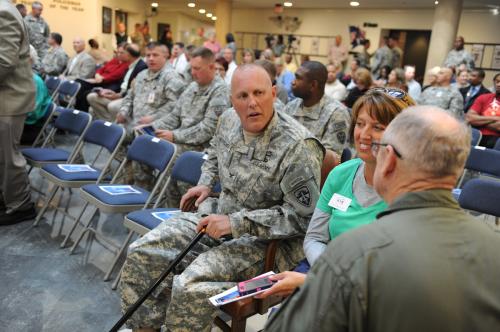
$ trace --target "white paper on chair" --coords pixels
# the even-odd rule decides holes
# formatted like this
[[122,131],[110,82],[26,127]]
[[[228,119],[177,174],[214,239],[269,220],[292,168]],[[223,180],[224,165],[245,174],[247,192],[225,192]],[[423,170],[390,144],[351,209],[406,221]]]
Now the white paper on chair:
[[62,170],[69,173],[76,172],[96,172],[98,171],[94,169],[88,165],[82,164],[59,164],[56,166]]
[[116,195],[135,194],[141,194],[141,192],[133,188],[132,186],[128,185],[118,185],[114,186],[99,186],[100,189],[105,192],[111,195]]
[[[267,289],[250,294],[242,296],[240,296],[237,286],[235,286],[221,293],[209,298],[210,303],[215,306],[219,306],[244,299],[250,297],[252,297],[263,292]],[[253,279],[268,276],[276,274],[272,271],[270,271],[253,278]]]
[[181,212],[180,210],[172,210],[174,211],[168,211],[154,212],[153,211],[152,216],[162,221],[164,221]]

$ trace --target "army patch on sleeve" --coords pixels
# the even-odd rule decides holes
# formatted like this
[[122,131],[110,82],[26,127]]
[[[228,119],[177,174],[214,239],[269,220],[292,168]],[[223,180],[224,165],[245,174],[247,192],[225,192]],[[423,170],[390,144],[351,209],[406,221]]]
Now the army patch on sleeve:
[[311,203],[311,194],[308,187],[307,186],[303,186],[294,191],[294,195],[299,203],[303,205],[303,206],[310,207]]

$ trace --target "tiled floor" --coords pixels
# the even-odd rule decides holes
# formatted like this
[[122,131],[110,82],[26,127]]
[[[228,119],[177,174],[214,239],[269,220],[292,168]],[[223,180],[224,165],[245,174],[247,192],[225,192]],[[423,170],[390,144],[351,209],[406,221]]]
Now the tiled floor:
[[[84,238],[74,255],[69,255],[69,249],[60,249],[59,246],[67,232],[71,220],[67,219],[63,223],[61,213],[52,221],[53,210],[50,210],[37,228],[33,227],[31,220],[19,224],[0,228],[0,332],[64,332],[68,331],[89,332],[108,331],[120,317],[119,292],[111,290],[111,282],[103,282],[103,276],[113,257],[111,250],[94,239]],[[99,217],[98,229],[118,242],[126,237],[126,229],[122,226],[123,215],[103,215]],[[261,330],[265,322],[265,316],[258,316],[250,319],[247,330],[251,332]],[[74,190],[69,210],[75,216],[83,204]],[[30,177],[33,185],[40,186],[43,182],[35,170]],[[93,155],[95,150],[86,151],[85,156]],[[46,183],[43,188],[46,192]]]

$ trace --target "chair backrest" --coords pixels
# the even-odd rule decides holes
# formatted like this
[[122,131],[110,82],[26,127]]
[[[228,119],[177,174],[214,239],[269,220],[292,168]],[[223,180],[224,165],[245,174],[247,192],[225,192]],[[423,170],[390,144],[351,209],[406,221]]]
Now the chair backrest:
[[488,149],[480,146],[476,146],[471,149],[470,153],[466,162],[465,169],[472,170],[500,177],[500,152],[492,149]]
[[162,173],[168,165],[175,152],[175,146],[171,143],[161,139],[147,135],[141,135],[134,139],[128,150],[127,159],[139,162],[155,169]]
[[63,81],[59,86],[59,87],[57,91],[58,98],[57,96],[58,103],[63,102],[67,103],[67,107],[71,107],[81,87],[81,84],[77,82],[73,81]]
[[55,76],[47,76],[45,80],[45,84],[51,96],[54,96],[62,80],[59,78]]
[[340,162],[342,163],[350,160],[351,158],[352,160],[352,153],[350,149],[348,148],[344,148],[342,152],[341,158]]
[[499,151],[500,151],[500,139],[497,139],[496,143],[493,149]]
[[205,160],[204,157],[204,153],[200,152],[188,151],[181,154],[177,159],[172,169],[172,173],[171,175],[174,179],[191,184],[192,186],[197,185],[198,181],[201,176],[201,168]]
[[500,217],[500,206],[499,202],[500,192],[500,183],[499,181],[483,179],[470,179],[464,186],[459,197],[459,203],[462,208]]
[[482,137],[482,135],[481,131],[475,128],[471,128],[471,145],[473,146],[477,146],[479,143]]
[[75,110],[59,107],[55,110],[58,111],[59,115],[55,121],[54,127],[58,129],[64,130],[74,135],[80,136],[86,129],[93,118],[87,113]]
[[94,120],[91,124],[84,136],[83,141],[87,142],[101,146],[105,148],[112,154],[116,148],[118,144],[120,144],[124,136],[125,132],[124,128],[122,126],[101,120]]

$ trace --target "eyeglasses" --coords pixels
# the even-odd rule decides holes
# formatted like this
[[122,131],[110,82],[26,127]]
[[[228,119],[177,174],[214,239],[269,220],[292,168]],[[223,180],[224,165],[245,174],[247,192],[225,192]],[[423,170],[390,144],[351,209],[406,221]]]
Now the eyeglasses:
[[386,143],[372,142],[371,145],[371,150],[374,157],[376,158],[378,154],[381,145],[382,146],[391,146],[393,149],[396,155],[399,159],[403,159],[401,154],[399,152],[392,144]]

